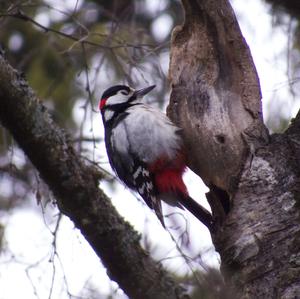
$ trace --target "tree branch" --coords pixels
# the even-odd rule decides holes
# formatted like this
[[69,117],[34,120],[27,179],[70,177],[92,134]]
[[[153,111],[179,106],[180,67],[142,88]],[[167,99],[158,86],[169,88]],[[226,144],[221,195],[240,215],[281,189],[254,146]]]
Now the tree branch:
[[[117,44],[113,45],[108,45],[99,43],[89,40],[90,36],[93,34],[87,30],[87,35],[80,37],[70,34],[65,33],[65,32],[48,27],[43,25],[24,13],[20,10],[16,10],[15,12],[11,13],[4,13],[0,14],[0,18],[10,17],[22,20],[26,22],[30,22],[31,23],[40,29],[46,32],[46,33],[51,32],[57,35],[59,35],[65,38],[73,41],[79,44],[92,46],[105,49],[131,48],[138,49],[145,48],[154,51],[162,46],[155,47],[149,44],[139,44],[137,45],[114,39],[112,40]],[[107,38],[106,34],[95,33],[95,35]]]
[[117,282],[130,298],[167,298],[183,298],[182,289],[172,281],[158,263],[152,260],[139,244],[140,238],[130,225],[120,217],[105,194],[98,187],[98,175],[84,164],[80,156],[75,152],[71,142],[66,135],[51,119],[46,109],[39,101],[34,93],[20,73],[13,69],[0,54],[0,121],[10,132],[32,162],[55,195],[60,211],[69,217],[85,237],[108,270],[109,277]]

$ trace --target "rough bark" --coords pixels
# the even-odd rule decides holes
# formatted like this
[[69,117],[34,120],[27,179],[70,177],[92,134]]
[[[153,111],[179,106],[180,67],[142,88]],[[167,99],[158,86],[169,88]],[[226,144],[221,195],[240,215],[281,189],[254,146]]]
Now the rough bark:
[[258,147],[252,161],[251,166],[247,164],[243,171],[238,190],[234,198],[233,206],[224,224],[214,235],[215,246],[222,256],[222,267],[236,287],[241,290],[241,297],[246,298],[300,298],[300,228],[299,207],[300,201],[299,144],[300,128],[295,129],[291,128],[285,134],[277,135],[272,135],[269,143]]
[[51,119],[45,108],[39,101],[22,76],[11,67],[0,54],[0,122],[8,129],[55,195],[59,209],[71,219],[87,240],[107,268],[109,277],[117,282],[130,298],[166,298],[186,298],[181,287],[175,284],[157,262],[153,260],[141,247],[139,243],[140,238],[130,225],[121,218],[105,195],[98,186],[99,175],[84,164],[79,154],[76,153],[66,135]]
[[[269,136],[263,123],[259,82],[249,49],[242,35],[231,7],[227,0],[183,0],[185,15],[184,25],[174,28],[172,39],[170,67],[169,73],[172,90],[168,114],[183,130],[192,168],[210,188],[208,197],[216,223],[213,241],[222,258],[222,270],[227,274],[228,282],[238,289],[237,298],[300,298],[300,249],[299,196],[300,189],[299,158],[299,116],[286,134]],[[224,210],[230,197],[230,210],[227,216]]]
[[263,132],[259,82],[253,61],[248,47],[242,36],[233,12],[227,1],[190,1],[184,0],[185,21],[183,25],[175,28],[172,35],[172,47],[169,73],[172,87],[171,100],[168,112],[171,118],[185,130],[185,141],[191,152],[191,168],[203,178],[207,185],[212,185],[231,193],[236,186],[247,151],[247,145],[243,137],[250,135],[258,138]]

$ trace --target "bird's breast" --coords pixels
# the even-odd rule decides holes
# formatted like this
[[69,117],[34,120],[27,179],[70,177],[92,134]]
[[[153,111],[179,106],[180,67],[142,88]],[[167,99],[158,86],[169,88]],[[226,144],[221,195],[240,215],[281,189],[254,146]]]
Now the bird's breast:
[[166,115],[159,111],[147,106],[143,107],[133,107],[132,111],[129,112],[123,123],[118,126],[120,131],[116,136],[121,136],[121,138],[116,141],[118,147],[123,147],[124,141],[124,137],[125,135],[128,142],[129,150],[140,158],[144,162],[151,163],[161,158],[173,159],[181,149],[182,145],[182,140],[178,133],[178,128],[170,121]]

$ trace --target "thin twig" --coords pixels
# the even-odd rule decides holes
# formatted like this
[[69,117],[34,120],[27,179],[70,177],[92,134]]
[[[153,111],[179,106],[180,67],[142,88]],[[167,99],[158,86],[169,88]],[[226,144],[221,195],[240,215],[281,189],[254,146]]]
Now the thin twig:
[[157,47],[147,44],[142,44],[136,45],[125,42],[124,44],[116,45],[109,46],[101,44],[89,40],[85,40],[89,37],[90,34],[87,35],[80,38],[75,36],[71,34],[68,34],[63,32],[43,25],[25,14],[20,10],[16,11],[18,12],[7,14],[0,14],[0,18],[5,17],[10,17],[19,19],[30,22],[47,33],[50,32],[60,35],[66,38],[74,41],[78,43],[89,45],[106,49],[130,48],[136,48],[138,49],[146,47],[149,48],[156,49]]

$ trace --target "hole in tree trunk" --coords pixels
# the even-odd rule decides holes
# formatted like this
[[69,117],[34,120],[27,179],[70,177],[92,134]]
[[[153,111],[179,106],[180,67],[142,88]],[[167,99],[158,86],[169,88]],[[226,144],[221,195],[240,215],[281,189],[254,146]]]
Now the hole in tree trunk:
[[218,143],[224,144],[225,142],[225,136],[222,134],[218,134],[220,135],[216,135],[215,138]]
[[213,192],[216,198],[218,198],[223,208],[225,213],[228,214],[230,210],[230,199],[228,193],[222,189],[214,185],[210,185],[209,188],[210,188],[210,192]]

